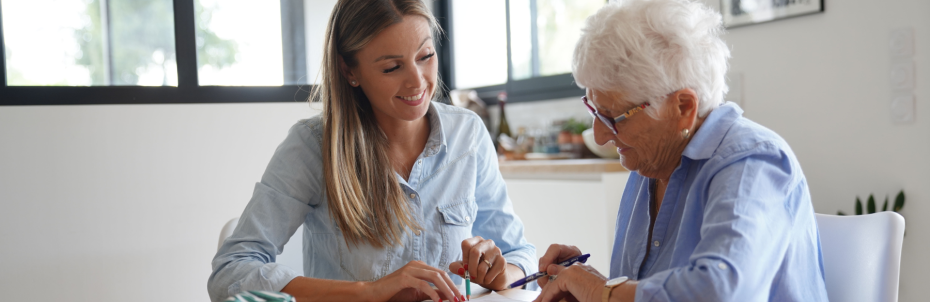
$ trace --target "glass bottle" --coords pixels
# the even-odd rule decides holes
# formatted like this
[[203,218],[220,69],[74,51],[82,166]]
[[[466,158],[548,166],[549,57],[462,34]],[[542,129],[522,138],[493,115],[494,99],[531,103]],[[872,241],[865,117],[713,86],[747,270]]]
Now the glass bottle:
[[509,124],[506,118],[505,107],[507,96],[506,92],[501,92],[498,96],[498,102],[500,110],[500,118],[499,129],[497,137],[499,137],[503,134],[513,137]]

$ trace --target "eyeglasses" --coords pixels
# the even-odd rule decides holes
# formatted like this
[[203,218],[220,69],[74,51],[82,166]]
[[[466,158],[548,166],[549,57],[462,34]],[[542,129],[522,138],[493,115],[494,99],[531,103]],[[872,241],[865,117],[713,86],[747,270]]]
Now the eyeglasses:
[[644,103],[633,108],[627,111],[616,118],[612,118],[604,115],[598,112],[589,102],[585,95],[581,97],[583,102],[592,116],[595,117],[608,127],[612,131],[614,135],[618,135],[618,131],[615,124],[628,118],[634,114],[639,112],[643,110],[651,104],[647,103]]

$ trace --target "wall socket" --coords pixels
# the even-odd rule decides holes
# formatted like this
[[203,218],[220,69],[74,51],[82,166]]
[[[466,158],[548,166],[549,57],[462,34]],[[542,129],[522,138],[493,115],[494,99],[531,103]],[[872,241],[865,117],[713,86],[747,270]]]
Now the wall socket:
[[891,31],[888,44],[890,53],[893,58],[910,58],[914,53],[914,36],[913,29],[909,27],[896,29]]
[[915,66],[913,61],[906,62],[891,63],[890,79],[891,89],[894,90],[912,90],[915,86],[914,80],[915,72]]
[[892,122],[898,124],[910,123],[914,120],[916,108],[916,99],[913,92],[915,88],[916,67],[913,58],[915,52],[914,31],[912,27],[905,27],[892,30],[889,34],[888,50],[890,59],[889,80],[889,87],[891,91],[891,95],[890,110]]
[[908,93],[904,94],[897,94],[892,96],[891,108],[891,113],[892,121],[896,123],[908,123],[914,120],[915,102],[915,98],[913,94]]

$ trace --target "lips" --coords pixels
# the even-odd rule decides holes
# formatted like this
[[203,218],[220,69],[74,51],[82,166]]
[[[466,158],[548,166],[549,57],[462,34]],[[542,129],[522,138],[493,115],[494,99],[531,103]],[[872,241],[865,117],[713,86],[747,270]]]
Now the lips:
[[424,99],[426,90],[417,95],[407,96],[394,96],[399,99],[406,104],[410,106],[416,106],[422,103]]
[[617,151],[619,154],[623,154],[623,153],[631,151],[633,149],[630,147],[617,147]]

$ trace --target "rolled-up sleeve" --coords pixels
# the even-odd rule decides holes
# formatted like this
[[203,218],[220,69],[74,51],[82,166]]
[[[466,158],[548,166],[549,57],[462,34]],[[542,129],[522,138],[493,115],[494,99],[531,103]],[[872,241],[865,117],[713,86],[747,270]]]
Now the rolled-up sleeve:
[[233,233],[223,244],[218,251],[212,263],[213,271],[208,281],[208,290],[212,301],[220,301],[241,291],[256,290],[279,291],[292,280],[302,274],[284,266],[274,263],[276,258],[283,250],[284,246],[320,199],[319,173],[311,171],[312,167],[319,166],[319,151],[318,142],[307,129],[306,120],[291,128],[287,137],[276,150],[260,182],[255,185],[253,196],[243,212]]
[[707,197],[704,207],[703,223],[700,230],[701,238],[686,265],[660,272],[639,281],[635,301],[763,301],[769,300],[769,290],[789,245],[789,232],[797,216],[799,195],[808,194],[806,185],[797,166],[793,166],[787,155],[780,151],[776,146],[763,144],[751,155],[734,154],[728,158],[718,158],[709,162],[705,168],[719,167],[706,191]]
[[473,233],[486,239],[492,239],[500,249],[507,262],[520,267],[527,275],[535,273],[537,269],[536,248],[525,240],[523,223],[515,213],[499,168],[497,157],[490,136],[487,131],[480,123],[474,132],[478,134],[475,143],[478,162],[475,195],[478,206],[478,214],[473,227]]

